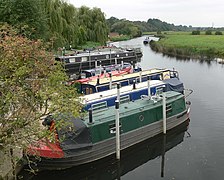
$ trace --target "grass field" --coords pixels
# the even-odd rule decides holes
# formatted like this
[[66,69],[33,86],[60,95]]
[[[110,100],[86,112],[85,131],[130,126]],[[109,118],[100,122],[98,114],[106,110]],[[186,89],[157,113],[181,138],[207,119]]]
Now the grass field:
[[204,57],[213,58],[215,57],[220,58],[224,58],[224,35],[207,35],[203,34],[199,35],[191,35],[191,32],[183,32],[179,33],[169,32],[165,34],[163,34],[165,38],[161,38],[161,40],[157,42],[153,45],[154,50],[165,53],[175,55],[195,57]]

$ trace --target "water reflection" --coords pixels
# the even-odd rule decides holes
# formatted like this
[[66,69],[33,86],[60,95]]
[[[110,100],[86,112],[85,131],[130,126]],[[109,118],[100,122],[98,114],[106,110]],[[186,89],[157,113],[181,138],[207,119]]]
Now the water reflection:
[[44,171],[40,172],[36,175],[31,175],[24,171],[19,175],[25,179],[67,179],[65,180],[74,179],[86,179],[107,180],[120,179],[120,177],[142,165],[151,160],[159,156],[162,156],[161,161],[161,174],[157,175],[163,177],[165,176],[164,172],[165,168],[165,153],[184,141],[185,133],[188,127],[189,122],[187,121],[181,125],[171,130],[165,135],[159,135],[153,138],[151,138],[143,142],[138,144],[121,152],[121,161],[119,162],[115,160],[115,155],[111,156],[95,162],[80,166],[74,167],[69,169],[58,171]]

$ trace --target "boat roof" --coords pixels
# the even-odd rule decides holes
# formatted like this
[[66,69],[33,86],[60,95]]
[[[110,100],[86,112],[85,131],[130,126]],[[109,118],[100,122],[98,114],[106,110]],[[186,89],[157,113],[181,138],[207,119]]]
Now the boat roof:
[[[162,100],[158,101],[155,104],[153,100],[146,100],[138,99],[140,100],[136,100],[133,102],[131,101],[127,103],[121,104],[120,105],[119,110],[120,118],[122,118],[122,116],[130,115],[138,113],[142,109],[149,109],[154,108],[157,106],[161,106],[162,102]],[[83,121],[86,125],[87,126],[93,126],[97,124],[99,124],[110,121],[114,121],[115,117],[115,108],[113,105],[112,107],[108,107],[108,108],[102,111],[102,110],[97,111],[93,111],[93,119],[94,123],[93,124],[89,124],[88,114],[82,119],[85,121]],[[184,95],[180,93],[173,91],[164,92],[167,99],[167,103],[169,103],[176,99],[182,98]]]
[[90,51],[83,51],[85,52],[78,53],[74,55],[63,56],[59,56],[60,59],[71,58],[88,56],[101,55],[113,54],[122,53],[126,53],[130,52],[130,50],[117,48],[104,48],[106,49],[101,49],[92,51],[88,52]]
[[[142,76],[153,74],[160,73],[168,71],[170,71],[169,69],[165,69],[153,68],[155,69],[145,70],[139,72],[128,74],[124,74],[120,76],[112,76],[112,82],[117,81],[119,81],[131,78],[139,77],[141,73]],[[108,77],[104,77],[106,78],[100,78],[99,83],[100,84],[97,84],[97,79],[94,79],[88,82],[85,83],[88,84],[95,86],[98,85],[108,83],[110,82],[110,78]],[[83,84],[85,84],[84,82]]]
[[[98,67],[91,69],[83,70],[80,72],[93,72],[97,71],[102,70],[105,68],[106,69],[119,68],[119,66],[122,66],[122,64],[115,64],[111,65]],[[123,65],[126,66],[131,66],[131,64],[126,62],[124,62]]]
[[[80,99],[81,103],[84,104],[90,103],[96,101],[106,99],[117,95],[117,89],[116,88],[109,90],[95,93],[87,95],[81,96]],[[148,84],[148,83],[146,80],[145,82],[137,83],[136,85],[136,89],[133,89],[133,85],[124,86],[120,88],[120,95],[126,94],[130,92],[133,92],[138,91],[142,89],[147,88]],[[150,83],[150,87],[153,87],[161,85],[165,85],[166,84],[162,81],[158,80],[151,80]]]

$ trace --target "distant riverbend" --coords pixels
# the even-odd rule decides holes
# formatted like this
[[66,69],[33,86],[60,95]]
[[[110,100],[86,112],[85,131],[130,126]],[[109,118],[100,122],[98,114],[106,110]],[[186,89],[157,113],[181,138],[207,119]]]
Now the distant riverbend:
[[154,51],[162,53],[166,55],[173,56],[180,58],[189,59],[187,58],[195,59],[212,60],[215,58],[219,58],[224,59],[224,36],[220,35],[191,35],[189,31],[188,33],[182,34],[166,34],[163,39],[162,37],[159,41],[151,41],[150,44],[151,47]]

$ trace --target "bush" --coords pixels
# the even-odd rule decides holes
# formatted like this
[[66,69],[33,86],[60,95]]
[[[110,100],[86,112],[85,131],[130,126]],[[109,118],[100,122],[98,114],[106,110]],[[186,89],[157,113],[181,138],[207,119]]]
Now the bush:
[[196,31],[192,31],[192,35],[200,35],[200,31],[198,30],[194,30]]
[[212,35],[212,31],[211,30],[207,30],[205,33],[205,35]]
[[222,32],[221,31],[217,31],[216,30],[215,35],[222,35]]

